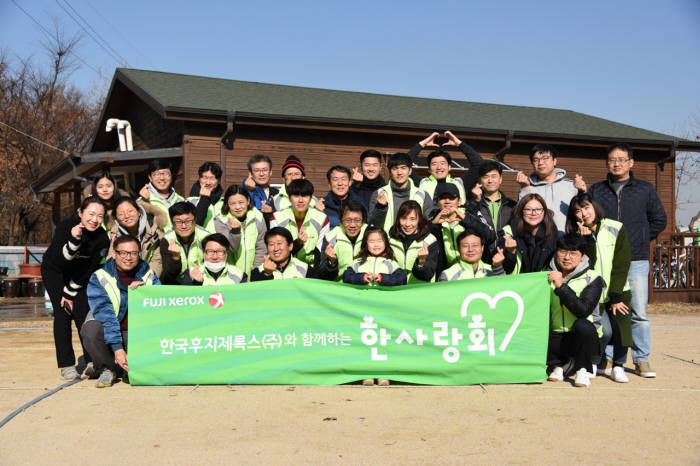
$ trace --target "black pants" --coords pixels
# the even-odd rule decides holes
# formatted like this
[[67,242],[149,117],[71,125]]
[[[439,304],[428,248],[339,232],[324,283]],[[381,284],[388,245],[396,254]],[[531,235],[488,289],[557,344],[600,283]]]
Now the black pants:
[[596,329],[593,323],[587,320],[578,318],[573,324],[571,331],[562,333],[554,332],[550,332],[547,359],[547,363],[550,368],[557,366],[562,366],[572,358],[574,359],[574,363],[573,372],[585,367],[587,371],[592,372],[592,358],[599,346],[599,341]]
[[[60,303],[63,295],[64,279],[62,275],[54,270],[42,266],[42,277],[44,285],[51,301],[54,313],[53,332],[58,367],[66,367],[75,365],[76,361],[72,343],[72,330],[71,321],[75,321],[76,327],[79,333],[89,310],[86,287],[80,290],[73,300],[73,311],[70,315],[63,310]],[[87,362],[91,361],[85,349],[81,336],[81,346]]]
[[[104,342],[104,329],[102,323],[97,320],[88,320],[82,327],[81,333],[85,347],[92,359],[95,370],[99,374],[105,368],[109,369],[118,374],[119,368],[115,362],[114,357],[114,353],[109,345]],[[128,331],[122,331],[122,337],[124,349],[127,350],[128,336]]]

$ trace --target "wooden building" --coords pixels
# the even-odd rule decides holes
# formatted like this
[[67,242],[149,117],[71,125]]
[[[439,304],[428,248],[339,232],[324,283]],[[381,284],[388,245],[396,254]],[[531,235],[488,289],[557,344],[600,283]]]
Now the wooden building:
[[[287,155],[294,154],[304,162],[307,174],[319,193],[327,193],[326,170],[333,165],[357,166],[361,152],[371,147],[387,154],[408,149],[431,132],[449,129],[488,158],[498,158],[514,170],[504,173],[504,190],[511,198],[517,195],[516,170],[533,171],[527,154],[535,143],[552,143],[560,152],[558,166],[567,170],[570,178],[579,172],[590,185],[606,176],[606,148],[613,142],[628,142],[635,151],[634,175],[655,185],[668,215],[668,226],[663,235],[668,237],[675,224],[675,155],[677,151],[700,151],[700,143],[694,142],[567,110],[477,103],[297,87],[120,68],[116,70],[89,153],[72,155],[43,175],[32,186],[36,192],[78,192],[82,181],[101,169],[110,168],[134,194],[145,182],[143,170],[152,158],[171,158],[177,168],[176,190],[186,196],[197,177],[197,169],[205,161],[217,161],[224,170],[222,185],[240,183],[247,175],[247,159],[261,152],[273,160],[272,183],[281,182],[280,168]],[[106,121],[111,118],[129,120],[133,132],[134,152],[120,152],[116,135],[105,131]],[[463,168],[469,168],[466,161],[457,151],[454,161]]]

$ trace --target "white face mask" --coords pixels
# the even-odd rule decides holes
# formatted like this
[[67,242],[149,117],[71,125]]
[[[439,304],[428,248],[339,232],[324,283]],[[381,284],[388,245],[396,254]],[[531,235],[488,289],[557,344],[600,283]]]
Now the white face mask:
[[215,273],[219,272],[224,269],[226,265],[225,261],[217,263],[210,262],[205,260],[204,265],[209,271]]

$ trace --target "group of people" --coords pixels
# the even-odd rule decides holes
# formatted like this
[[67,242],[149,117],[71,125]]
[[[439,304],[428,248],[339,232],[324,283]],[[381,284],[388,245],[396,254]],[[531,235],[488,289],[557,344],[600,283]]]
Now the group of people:
[[[501,190],[503,164],[485,158],[449,131],[428,135],[407,152],[391,154],[386,161],[390,180],[382,178],[382,155],[374,149],[362,152],[358,167],[332,166],[326,174],[330,191],[322,198],[307,177],[302,160],[290,154],[281,169],[282,187],[271,187],[272,162],[265,154],[254,155],[248,162],[248,177],[223,190],[221,169],[214,161],[203,164],[187,199],[173,189],[173,169],[168,161],[154,160],[148,167],[148,182],[134,199],[119,190],[115,178],[107,171],[96,176],[77,214],[59,224],[42,265],[42,275],[54,309],[54,334],[58,364],[63,379],[79,378],[70,336],[72,320],[78,327],[87,363],[86,376],[98,378],[97,387],[111,386],[118,377],[127,378],[128,289],[144,285],[173,284],[203,286],[292,278],[311,278],[370,286],[395,286],[547,271],[551,289],[551,320],[547,361],[549,381],[558,381],[573,375],[575,386],[587,386],[599,371],[619,382],[629,381],[623,367],[630,346],[636,372],[643,377],[656,377],[649,364],[650,326],[646,315],[649,242],[666,227],[666,215],[653,185],[632,176],[633,150],[625,143],[614,144],[607,152],[608,178],[589,187],[581,176],[570,179],[558,165],[558,149],[545,143],[533,146],[530,156],[533,174],[518,173],[519,200],[509,199]],[[448,147],[459,148],[471,167],[462,177],[451,177],[452,159]],[[429,177],[419,179],[412,174],[419,153],[428,148]]]

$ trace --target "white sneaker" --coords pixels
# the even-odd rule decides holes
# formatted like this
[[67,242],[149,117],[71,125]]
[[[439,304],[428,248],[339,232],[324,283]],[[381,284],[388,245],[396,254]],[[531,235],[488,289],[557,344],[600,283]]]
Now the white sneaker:
[[592,364],[592,372],[589,372],[589,378],[592,379],[596,377],[597,373],[597,366],[596,364]]
[[66,366],[68,367],[63,367],[60,369],[61,377],[62,379],[67,380],[73,380],[80,377],[80,376],[77,371],[75,366]]
[[576,372],[574,384],[577,387],[590,387],[590,380],[588,371],[583,367]]
[[556,366],[552,371],[548,377],[548,381],[556,382],[559,381],[563,381],[564,379],[563,368],[560,366]]
[[611,377],[613,381],[620,383],[628,383],[629,379],[625,373],[624,367],[620,366],[616,366],[612,368],[612,373]]

